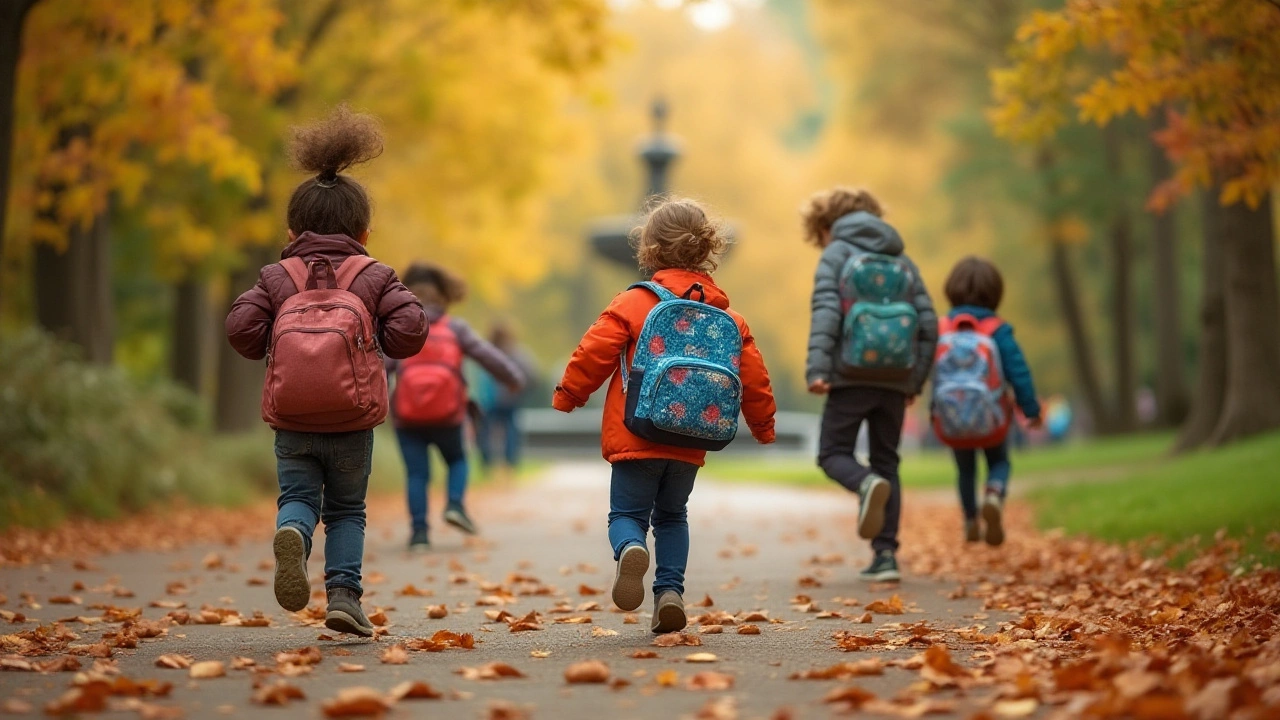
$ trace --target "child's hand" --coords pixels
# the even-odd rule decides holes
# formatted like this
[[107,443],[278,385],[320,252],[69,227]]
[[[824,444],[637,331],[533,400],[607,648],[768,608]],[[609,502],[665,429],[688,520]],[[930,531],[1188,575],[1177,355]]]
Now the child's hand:
[[1044,424],[1042,416],[1037,416],[1033,418],[1029,418],[1027,422],[1027,426],[1031,429],[1038,429],[1042,428]]
[[830,390],[830,383],[824,379],[816,379],[809,384],[808,391],[813,394],[822,395],[827,394]]

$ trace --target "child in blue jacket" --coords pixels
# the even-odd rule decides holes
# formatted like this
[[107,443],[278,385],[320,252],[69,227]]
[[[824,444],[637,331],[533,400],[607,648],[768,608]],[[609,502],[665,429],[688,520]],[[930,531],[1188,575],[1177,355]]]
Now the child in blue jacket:
[[[966,315],[981,321],[994,318],[999,324],[990,335],[998,350],[1002,373],[1030,427],[1036,428],[1042,425],[1040,404],[1037,399],[1030,369],[1014,336],[1013,326],[999,319],[996,312],[1003,295],[1003,279],[997,268],[986,260],[971,256],[963,259],[953,268],[943,289],[952,307],[948,319]],[[997,546],[1004,542],[1003,507],[1011,472],[1007,439],[998,444],[981,448],[987,462],[988,474],[981,514],[985,527],[985,534],[979,523],[979,509],[976,495],[977,449],[955,449],[954,454],[958,470],[959,493],[964,515],[966,541],[973,542],[983,539],[988,545]]]

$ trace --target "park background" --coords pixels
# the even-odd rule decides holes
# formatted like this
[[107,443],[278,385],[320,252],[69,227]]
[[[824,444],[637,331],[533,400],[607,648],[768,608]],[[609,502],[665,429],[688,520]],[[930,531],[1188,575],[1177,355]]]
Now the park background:
[[[0,304],[0,525],[50,526],[68,517],[113,517],[170,501],[241,504],[274,491],[274,462],[257,412],[262,366],[237,358],[220,332],[225,310],[284,244],[283,205],[300,176],[284,163],[287,129],[345,102],[381,117],[387,131],[387,153],[355,172],[376,201],[371,253],[400,270],[417,258],[442,263],[466,277],[472,294],[458,312],[479,327],[511,318],[543,369],[541,401],[588,323],[635,275],[594,255],[587,236],[598,220],[636,211],[647,187],[637,145],[652,132],[650,105],[661,97],[682,152],[669,187],[705,202],[733,226],[738,242],[716,278],[755,330],[783,410],[814,413],[820,404],[803,390],[808,301],[817,252],[802,242],[796,208],[812,192],[838,184],[867,187],[883,201],[942,309],[941,283],[954,261],[973,253],[995,259],[1007,278],[1003,315],[1015,325],[1043,397],[1062,395],[1075,410],[1071,442],[1015,456],[1015,482],[1033,484],[1043,524],[1125,540],[1157,536],[1176,543],[1225,528],[1255,556],[1274,563],[1280,506],[1274,468],[1280,459],[1280,330],[1273,207],[1280,143],[1279,7],[1266,0],[1211,0],[1168,12],[1155,0],[1091,4],[1001,0],[889,3],[867,0],[469,0],[345,2],[5,0],[0,7],[0,134],[8,136]],[[726,456],[708,472],[728,480],[824,484],[811,460],[742,461]],[[946,487],[952,480],[945,455],[908,457],[903,472],[909,485]],[[390,436],[379,436],[377,484],[395,490],[401,473]]]

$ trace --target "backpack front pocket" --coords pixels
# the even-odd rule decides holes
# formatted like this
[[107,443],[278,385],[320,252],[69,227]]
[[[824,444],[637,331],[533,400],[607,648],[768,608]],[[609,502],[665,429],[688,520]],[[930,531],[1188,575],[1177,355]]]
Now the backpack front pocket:
[[715,363],[686,358],[671,358],[656,363],[652,370],[646,373],[650,382],[640,402],[648,406],[650,419],[655,427],[662,431],[717,443],[728,443],[736,434],[741,403],[741,384],[739,378],[726,368]]
[[842,358],[846,366],[859,369],[894,370],[910,370],[915,364],[915,343],[918,327],[918,314],[911,304],[903,302],[881,303],[855,303],[845,318],[843,330]]

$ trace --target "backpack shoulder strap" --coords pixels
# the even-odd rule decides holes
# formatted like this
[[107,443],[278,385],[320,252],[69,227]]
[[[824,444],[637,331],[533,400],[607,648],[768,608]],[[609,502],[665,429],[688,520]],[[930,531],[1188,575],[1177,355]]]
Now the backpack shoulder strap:
[[309,277],[309,270],[305,261],[298,257],[290,257],[280,261],[278,264],[285,270],[295,286],[298,292],[302,292],[306,290]]
[[1003,320],[995,315],[976,322],[976,329],[981,333],[988,336],[992,336],[1005,324]]
[[341,264],[336,274],[336,282],[338,289],[348,290],[359,274],[377,262],[374,258],[366,255],[353,255],[346,258]]
[[679,299],[674,293],[656,282],[650,281],[645,281],[632,284],[627,289],[643,288],[652,292],[657,295],[660,301],[666,301]]

